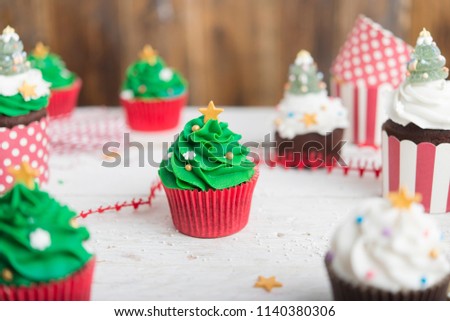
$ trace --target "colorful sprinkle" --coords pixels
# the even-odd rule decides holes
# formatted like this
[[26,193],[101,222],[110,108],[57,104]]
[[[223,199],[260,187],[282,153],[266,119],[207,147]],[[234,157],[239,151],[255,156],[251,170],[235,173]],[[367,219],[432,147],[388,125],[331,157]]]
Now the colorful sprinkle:
[[392,233],[391,229],[387,228],[384,228],[382,232],[382,235],[386,237],[390,237],[392,234]]
[[363,223],[364,219],[364,217],[362,216],[357,216],[356,219],[356,223],[359,225]]
[[290,112],[286,115],[290,118],[292,118],[296,115],[292,112]]
[[437,259],[439,255],[439,251],[438,250],[434,248],[435,249],[433,249],[429,252],[429,256],[433,259]]
[[373,271],[369,270],[366,274],[366,276],[365,276],[367,280],[372,280],[374,278],[375,274]]
[[326,254],[325,259],[325,261],[329,263],[333,261],[334,257],[334,254],[330,251],[329,250]]
[[427,284],[427,279],[424,275],[420,280],[421,285],[424,286]]
[[425,231],[424,229],[423,236],[426,238],[428,238],[429,234],[429,230],[427,228]]

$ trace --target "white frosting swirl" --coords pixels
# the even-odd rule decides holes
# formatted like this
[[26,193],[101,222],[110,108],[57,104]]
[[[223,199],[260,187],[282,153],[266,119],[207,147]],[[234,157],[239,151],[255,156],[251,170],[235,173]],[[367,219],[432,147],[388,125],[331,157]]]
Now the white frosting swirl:
[[423,129],[429,129],[450,130],[450,82],[443,80],[436,80],[436,81],[416,83],[405,83],[400,86],[398,90],[393,104],[388,110],[389,118],[393,121],[404,126],[413,123]]
[[50,94],[50,84],[43,79],[41,71],[37,69],[31,69],[27,71],[19,74],[11,75],[0,75],[0,95],[5,96],[13,96],[19,93],[19,89],[25,81],[29,85],[35,86],[34,91],[36,95],[33,96],[32,99],[36,99]]
[[[327,96],[327,92],[324,90],[318,93],[311,93],[304,95],[295,95],[286,93],[284,97],[278,106],[278,118],[276,124],[277,131],[282,138],[292,139],[297,135],[316,132],[322,135],[329,133],[338,128],[345,128],[348,126],[347,111],[342,105],[340,99]],[[307,124],[302,120],[305,114],[314,115],[315,123]]]
[[402,210],[392,207],[390,201],[383,199],[374,199],[366,202],[338,228],[332,240],[331,251],[333,257],[332,268],[342,279],[358,284],[364,284],[394,292],[405,290],[419,290],[434,285],[450,273],[450,265],[444,251],[442,236],[434,220],[429,216],[424,214],[423,206],[414,202],[409,210]]

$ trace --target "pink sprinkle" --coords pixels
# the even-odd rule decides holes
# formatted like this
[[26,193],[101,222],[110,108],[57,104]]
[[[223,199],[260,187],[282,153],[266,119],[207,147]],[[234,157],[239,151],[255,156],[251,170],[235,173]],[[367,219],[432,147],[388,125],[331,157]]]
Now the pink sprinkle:
[[425,238],[426,236],[426,239],[429,235],[429,231],[427,228],[426,230],[424,230],[423,234]]
[[366,279],[370,280],[374,278],[375,274],[373,271],[368,271],[366,274]]

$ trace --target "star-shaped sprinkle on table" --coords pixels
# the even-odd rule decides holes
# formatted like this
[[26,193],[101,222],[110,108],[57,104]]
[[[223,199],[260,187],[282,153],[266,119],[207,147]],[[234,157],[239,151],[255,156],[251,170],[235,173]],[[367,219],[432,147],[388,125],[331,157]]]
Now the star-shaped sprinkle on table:
[[31,167],[28,162],[23,162],[18,169],[13,167],[9,168],[8,171],[14,178],[15,179],[15,183],[21,183],[30,189],[34,189],[35,185],[35,178],[39,176],[39,174],[40,174],[38,170]]
[[199,112],[203,114],[204,116],[204,123],[206,123],[210,120],[218,120],[218,115],[225,110],[221,108],[216,108],[213,102],[214,101],[210,101],[207,108],[199,108]]
[[42,42],[38,42],[35,47],[32,54],[38,58],[42,59],[46,58],[49,52],[49,47],[44,45]]
[[18,90],[20,94],[21,94],[25,101],[29,101],[31,98],[36,97],[36,85],[29,84],[25,81],[24,81],[21,86]]
[[269,292],[274,288],[282,287],[283,286],[281,282],[276,281],[275,275],[268,278],[262,277],[264,276],[260,276],[259,275],[258,280],[255,284],[254,287],[258,288],[262,288]]
[[417,203],[421,201],[421,196],[420,194],[416,194],[413,196],[409,196],[406,189],[407,188],[401,187],[399,191],[400,192],[393,192],[389,193],[388,197],[391,202],[393,207],[400,209],[404,209],[409,210],[411,206],[413,203]]
[[152,48],[153,47],[149,45],[145,45],[143,49],[141,50],[139,55],[140,59],[145,61],[149,64],[153,66],[156,63],[158,55],[157,51]]
[[302,120],[301,118],[301,122],[303,122],[307,128],[313,125],[317,124],[317,114],[315,113],[305,113],[303,116]]

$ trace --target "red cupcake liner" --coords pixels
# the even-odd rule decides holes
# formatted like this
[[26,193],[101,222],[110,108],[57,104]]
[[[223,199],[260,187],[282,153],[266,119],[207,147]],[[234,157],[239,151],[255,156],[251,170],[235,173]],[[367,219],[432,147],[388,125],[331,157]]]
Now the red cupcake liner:
[[23,286],[17,287],[12,286],[0,285],[0,301],[86,301],[90,300],[91,288],[95,263],[95,259],[91,259],[81,270],[66,278],[65,279],[44,284],[38,284],[27,287]]
[[120,99],[121,104],[125,109],[127,121],[130,128],[140,131],[158,131],[171,129],[177,127],[180,119],[181,112],[187,101],[187,94],[182,95],[182,96],[172,99],[151,100],[139,99],[132,100]]
[[189,190],[171,189],[164,186],[174,224],[178,231],[189,236],[201,238],[215,238],[227,236],[236,233],[244,228],[247,224],[251,206],[252,196],[259,174],[257,168],[251,180],[238,186],[221,190],[211,190],[207,191]]
[[314,169],[337,166],[337,165],[341,159],[340,157],[325,155],[324,153],[312,151],[308,153],[297,152],[297,153],[290,152],[282,155],[274,155],[276,163],[283,167],[288,168],[305,168]]
[[46,128],[48,124],[48,117],[44,117],[39,121],[35,121],[27,125],[17,125],[12,128],[0,127],[0,195],[13,186],[14,179],[9,173],[9,168],[20,165],[24,162],[28,162],[33,169],[38,169],[39,173],[37,180],[39,185],[48,181],[48,153],[48,138]]
[[444,143],[437,145],[427,142],[423,142],[418,144],[409,140],[400,140],[394,136],[390,136],[384,130],[382,135],[383,139],[382,149],[383,159],[383,193],[385,197],[391,192],[397,192],[401,187],[405,187],[411,193],[419,193],[422,197],[421,202],[424,207],[426,213],[436,214],[450,213],[450,143]]
[[51,94],[48,107],[47,106],[48,114],[51,118],[60,117],[66,117],[71,115],[77,104],[77,102],[82,83],[81,79],[78,78],[70,87],[62,89],[55,89],[51,90]]

